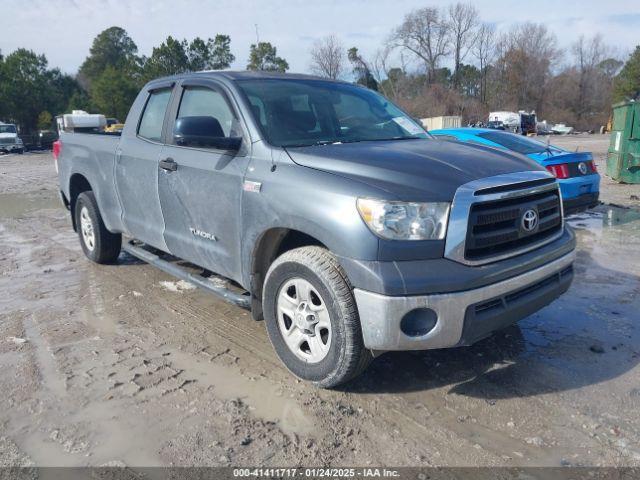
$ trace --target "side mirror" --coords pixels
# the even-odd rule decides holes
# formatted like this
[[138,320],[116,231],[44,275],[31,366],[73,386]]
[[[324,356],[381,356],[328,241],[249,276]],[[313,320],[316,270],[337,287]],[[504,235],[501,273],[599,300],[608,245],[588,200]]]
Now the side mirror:
[[211,148],[228,151],[239,151],[243,137],[225,137],[224,132],[219,122],[216,118],[209,116],[191,116],[189,117],[181,117],[176,120],[173,137],[176,145],[183,146]]

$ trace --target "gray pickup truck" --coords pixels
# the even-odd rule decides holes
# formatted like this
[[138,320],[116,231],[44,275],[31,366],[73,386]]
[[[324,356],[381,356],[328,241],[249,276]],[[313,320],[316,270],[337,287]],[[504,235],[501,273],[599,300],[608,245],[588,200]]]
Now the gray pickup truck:
[[[87,257],[98,263],[116,262],[121,249],[250,310],[256,320],[264,319],[270,340],[282,361],[296,376],[327,388],[350,380],[364,370],[373,357],[388,351],[434,349],[469,345],[547,305],[568,289],[573,277],[575,234],[564,224],[562,203],[556,180],[539,165],[519,155],[486,147],[436,140],[404,112],[377,93],[352,84],[306,76],[250,72],[200,72],[155,80],[145,85],[132,106],[121,135],[62,132],[55,150],[62,198]],[[213,272],[230,280],[224,287],[206,277]],[[202,270],[184,269],[185,262]]]

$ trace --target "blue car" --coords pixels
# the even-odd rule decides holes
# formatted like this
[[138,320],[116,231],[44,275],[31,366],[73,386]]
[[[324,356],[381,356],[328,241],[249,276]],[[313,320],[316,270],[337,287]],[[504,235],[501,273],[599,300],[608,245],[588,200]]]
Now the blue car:
[[500,130],[479,128],[454,128],[428,131],[434,136],[441,139],[473,143],[514,151],[522,154],[534,160],[543,166],[556,177],[561,189],[565,214],[581,212],[598,204],[600,179],[591,152],[571,152],[530,138]]

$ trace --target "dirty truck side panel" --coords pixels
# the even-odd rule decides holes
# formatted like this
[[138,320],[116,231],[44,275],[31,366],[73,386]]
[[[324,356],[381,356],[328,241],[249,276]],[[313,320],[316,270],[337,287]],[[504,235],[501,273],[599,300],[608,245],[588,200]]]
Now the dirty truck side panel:
[[[240,225],[242,182],[251,151],[250,136],[241,125],[241,117],[226,88],[219,83],[205,80],[199,81],[190,80],[176,86],[167,122],[167,143],[162,157],[171,158],[177,165],[175,172],[160,169],[158,190],[164,221],[164,239],[171,253],[217,273],[241,282]],[[176,119],[180,114],[180,104],[194,90],[200,92],[196,98],[205,101],[200,105],[195,105],[187,100],[187,109],[216,117],[222,113],[229,114],[237,121],[234,134],[243,135],[243,144],[238,152],[233,153],[211,148],[195,148],[175,145],[171,137]],[[205,103],[215,98],[217,102],[211,104]],[[209,111],[213,109],[224,109],[224,112]]]
[[115,189],[114,172],[114,160],[120,137],[95,134],[70,134],[61,132],[60,139],[64,146],[63,154],[58,161],[60,186],[67,199],[71,198],[71,182],[75,179],[74,175],[81,175],[92,187],[106,226],[110,231],[121,231],[123,227],[121,220],[122,213]]
[[[120,147],[116,154],[116,170],[115,178],[117,190],[123,213],[123,223],[127,234],[157,248],[168,250],[163,236],[164,228],[164,221],[160,205],[158,188],[159,162],[163,158],[164,124],[171,93],[171,85],[149,86],[141,91],[130,111],[123,132]],[[148,103],[151,105],[151,95],[163,90],[167,94],[164,99],[157,100],[156,109],[161,118],[157,119],[161,126],[161,131],[157,138],[144,138],[138,134],[141,117]]]
[[284,150],[274,152],[273,161],[260,141],[254,147],[251,163],[246,176],[247,180],[261,183],[259,191],[243,191],[242,206],[242,243],[243,281],[247,284],[255,251],[261,243],[265,234],[281,228],[305,234],[316,239],[338,256],[368,260],[377,260],[379,239],[371,234],[357,212],[355,197],[379,197],[385,193],[368,185],[346,179],[333,174],[312,169],[297,167]]
[[157,248],[166,249],[166,244],[163,237],[164,223],[158,195],[158,163],[162,156],[163,146],[133,137],[123,137],[120,150],[117,155],[115,180],[123,212],[122,219],[128,234]]

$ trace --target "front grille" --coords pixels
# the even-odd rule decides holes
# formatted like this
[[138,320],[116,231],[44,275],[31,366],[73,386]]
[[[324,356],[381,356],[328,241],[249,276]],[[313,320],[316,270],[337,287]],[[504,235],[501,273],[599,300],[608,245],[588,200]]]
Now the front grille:
[[[549,190],[542,192],[520,197],[497,200],[473,204],[470,211],[465,248],[465,259],[475,261],[503,255],[522,249],[543,241],[557,234],[562,229],[562,218],[559,194],[558,190]],[[528,209],[536,212],[538,216],[538,224],[532,231],[526,231],[522,224],[523,215]]]
[[4,145],[8,145],[15,144],[16,140],[15,137],[10,137],[6,138],[0,138],[0,144]]

